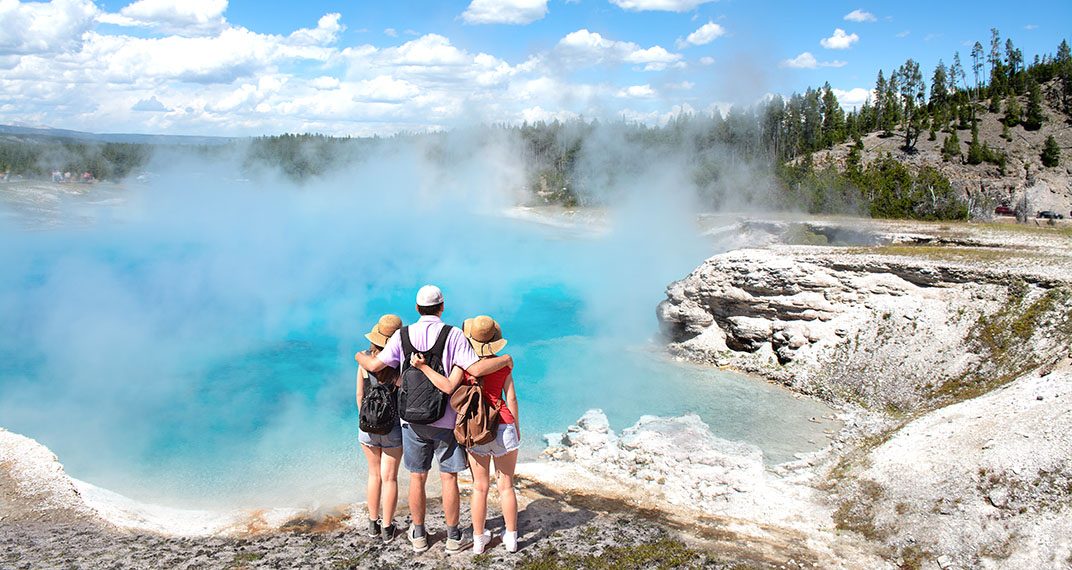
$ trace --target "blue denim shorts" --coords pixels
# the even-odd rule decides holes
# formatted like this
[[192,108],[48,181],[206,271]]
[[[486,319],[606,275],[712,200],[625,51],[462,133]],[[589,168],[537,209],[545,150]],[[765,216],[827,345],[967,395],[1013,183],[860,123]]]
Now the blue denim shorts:
[[368,447],[389,449],[390,448],[396,448],[403,445],[402,429],[400,425],[396,425],[388,434],[372,434],[359,429],[359,443]]
[[495,457],[499,457],[518,449],[520,445],[519,440],[519,434],[515,423],[504,424],[500,423],[497,430],[497,436],[493,441],[483,444],[474,445],[467,450],[474,455],[484,456],[491,455]]
[[467,468],[467,458],[465,448],[457,442],[452,429],[440,428],[424,425],[407,423],[402,428],[403,452],[403,463],[406,469],[412,473],[427,473],[431,467],[433,456],[438,460],[438,465],[440,473],[457,473]]

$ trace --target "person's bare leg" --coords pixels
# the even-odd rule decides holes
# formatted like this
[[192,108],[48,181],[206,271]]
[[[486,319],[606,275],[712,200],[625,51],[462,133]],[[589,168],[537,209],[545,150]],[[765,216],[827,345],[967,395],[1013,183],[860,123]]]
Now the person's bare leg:
[[471,499],[471,516],[474,536],[484,534],[487,509],[487,497],[490,486],[490,456],[482,456],[469,453],[469,462],[473,477],[473,491]]
[[397,505],[398,491],[397,475],[402,455],[402,446],[383,450],[381,459],[382,501],[383,522],[385,526],[392,524],[393,519]]
[[440,473],[442,485],[442,499],[445,517],[447,526],[458,526],[460,517],[460,494],[458,484],[458,478],[456,473]]
[[425,521],[426,499],[425,486],[427,479],[427,472],[423,473],[410,473],[410,485],[408,495],[409,508],[411,513],[413,524],[419,525],[423,525]]
[[517,457],[517,449],[494,459],[495,467],[497,474],[497,484],[500,500],[500,505],[507,531],[516,531],[518,514],[517,501],[513,483]]
[[380,512],[381,482],[381,460],[380,462],[381,449],[363,445],[362,446],[368,465],[368,473],[366,491],[366,498],[369,520],[375,520],[379,518]]

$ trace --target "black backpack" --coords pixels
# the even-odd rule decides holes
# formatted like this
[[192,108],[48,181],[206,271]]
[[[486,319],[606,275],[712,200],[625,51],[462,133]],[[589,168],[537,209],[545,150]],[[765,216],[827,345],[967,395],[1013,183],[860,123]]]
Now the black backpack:
[[[409,338],[408,326],[401,329],[401,339],[403,352],[400,389],[398,393],[398,409],[402,419],[413,424],[430,424],[442,418],[446,410],[449,395],[438,389],[424,373],[410,365],[410,356],[416,352]],[[427,364],[433,369],[446,376],[442,360],[447,338],[452,327],[444,324],[431,350],[422,352]]]
[[360,406],[359,419],[360,429],[367,433],[384,435],[391,432],[399,423],[396,405],[396,391],[395,386],[381,383],[370,371],[365,382],[364,395]]

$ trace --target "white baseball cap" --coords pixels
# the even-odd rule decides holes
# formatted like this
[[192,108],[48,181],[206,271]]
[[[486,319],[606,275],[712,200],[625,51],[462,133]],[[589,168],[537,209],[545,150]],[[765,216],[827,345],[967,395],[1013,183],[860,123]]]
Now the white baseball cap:
[[418,290],[416,298],[416,304],[419,306],[425,307],[437,305],[444,302],[444,298],[442,292],[437,286],[431,285],[425,285]]

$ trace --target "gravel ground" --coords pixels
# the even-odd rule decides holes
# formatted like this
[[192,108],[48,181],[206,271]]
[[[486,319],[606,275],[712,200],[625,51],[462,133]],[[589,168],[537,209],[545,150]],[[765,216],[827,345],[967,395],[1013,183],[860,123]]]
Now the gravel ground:
[[[324,516],[317,520],[297,518],[277,529],[239,537],[175,537],[158,534],[123,532],[90,523],[33,522],[18,524],[0,523],[0,569],[104,569],[377,568],[406,567],[420,569],[467,567],[498,568],[573,568],[578,566],[616,568],[684,567],[699,568],[814,568],[803,548],[772,553],[766,545],[736,543],[733,533],[694,520],[690,533],[662,513],[629,507],[619,502],[594,496],[565,495],[537,483],[520,482],[519,553],[506,553],[499,538],[504,524],[494,504],[489,505],[489,525],[495,537],[484,555],[475,555],[469,550],[452,556],[444,552],[445,530],[440,503],[430,500],[427,525],[433,537],[428,552],[414,554],[403,533],[390,544],[366,536],[363,529],[355,528],[346,515]],[[404,532],[410,520],[404,508],[395,519]],[[468,506],[463,499],[462,523],[469,521]],[[353,517],[363,524],[362,512]]]

